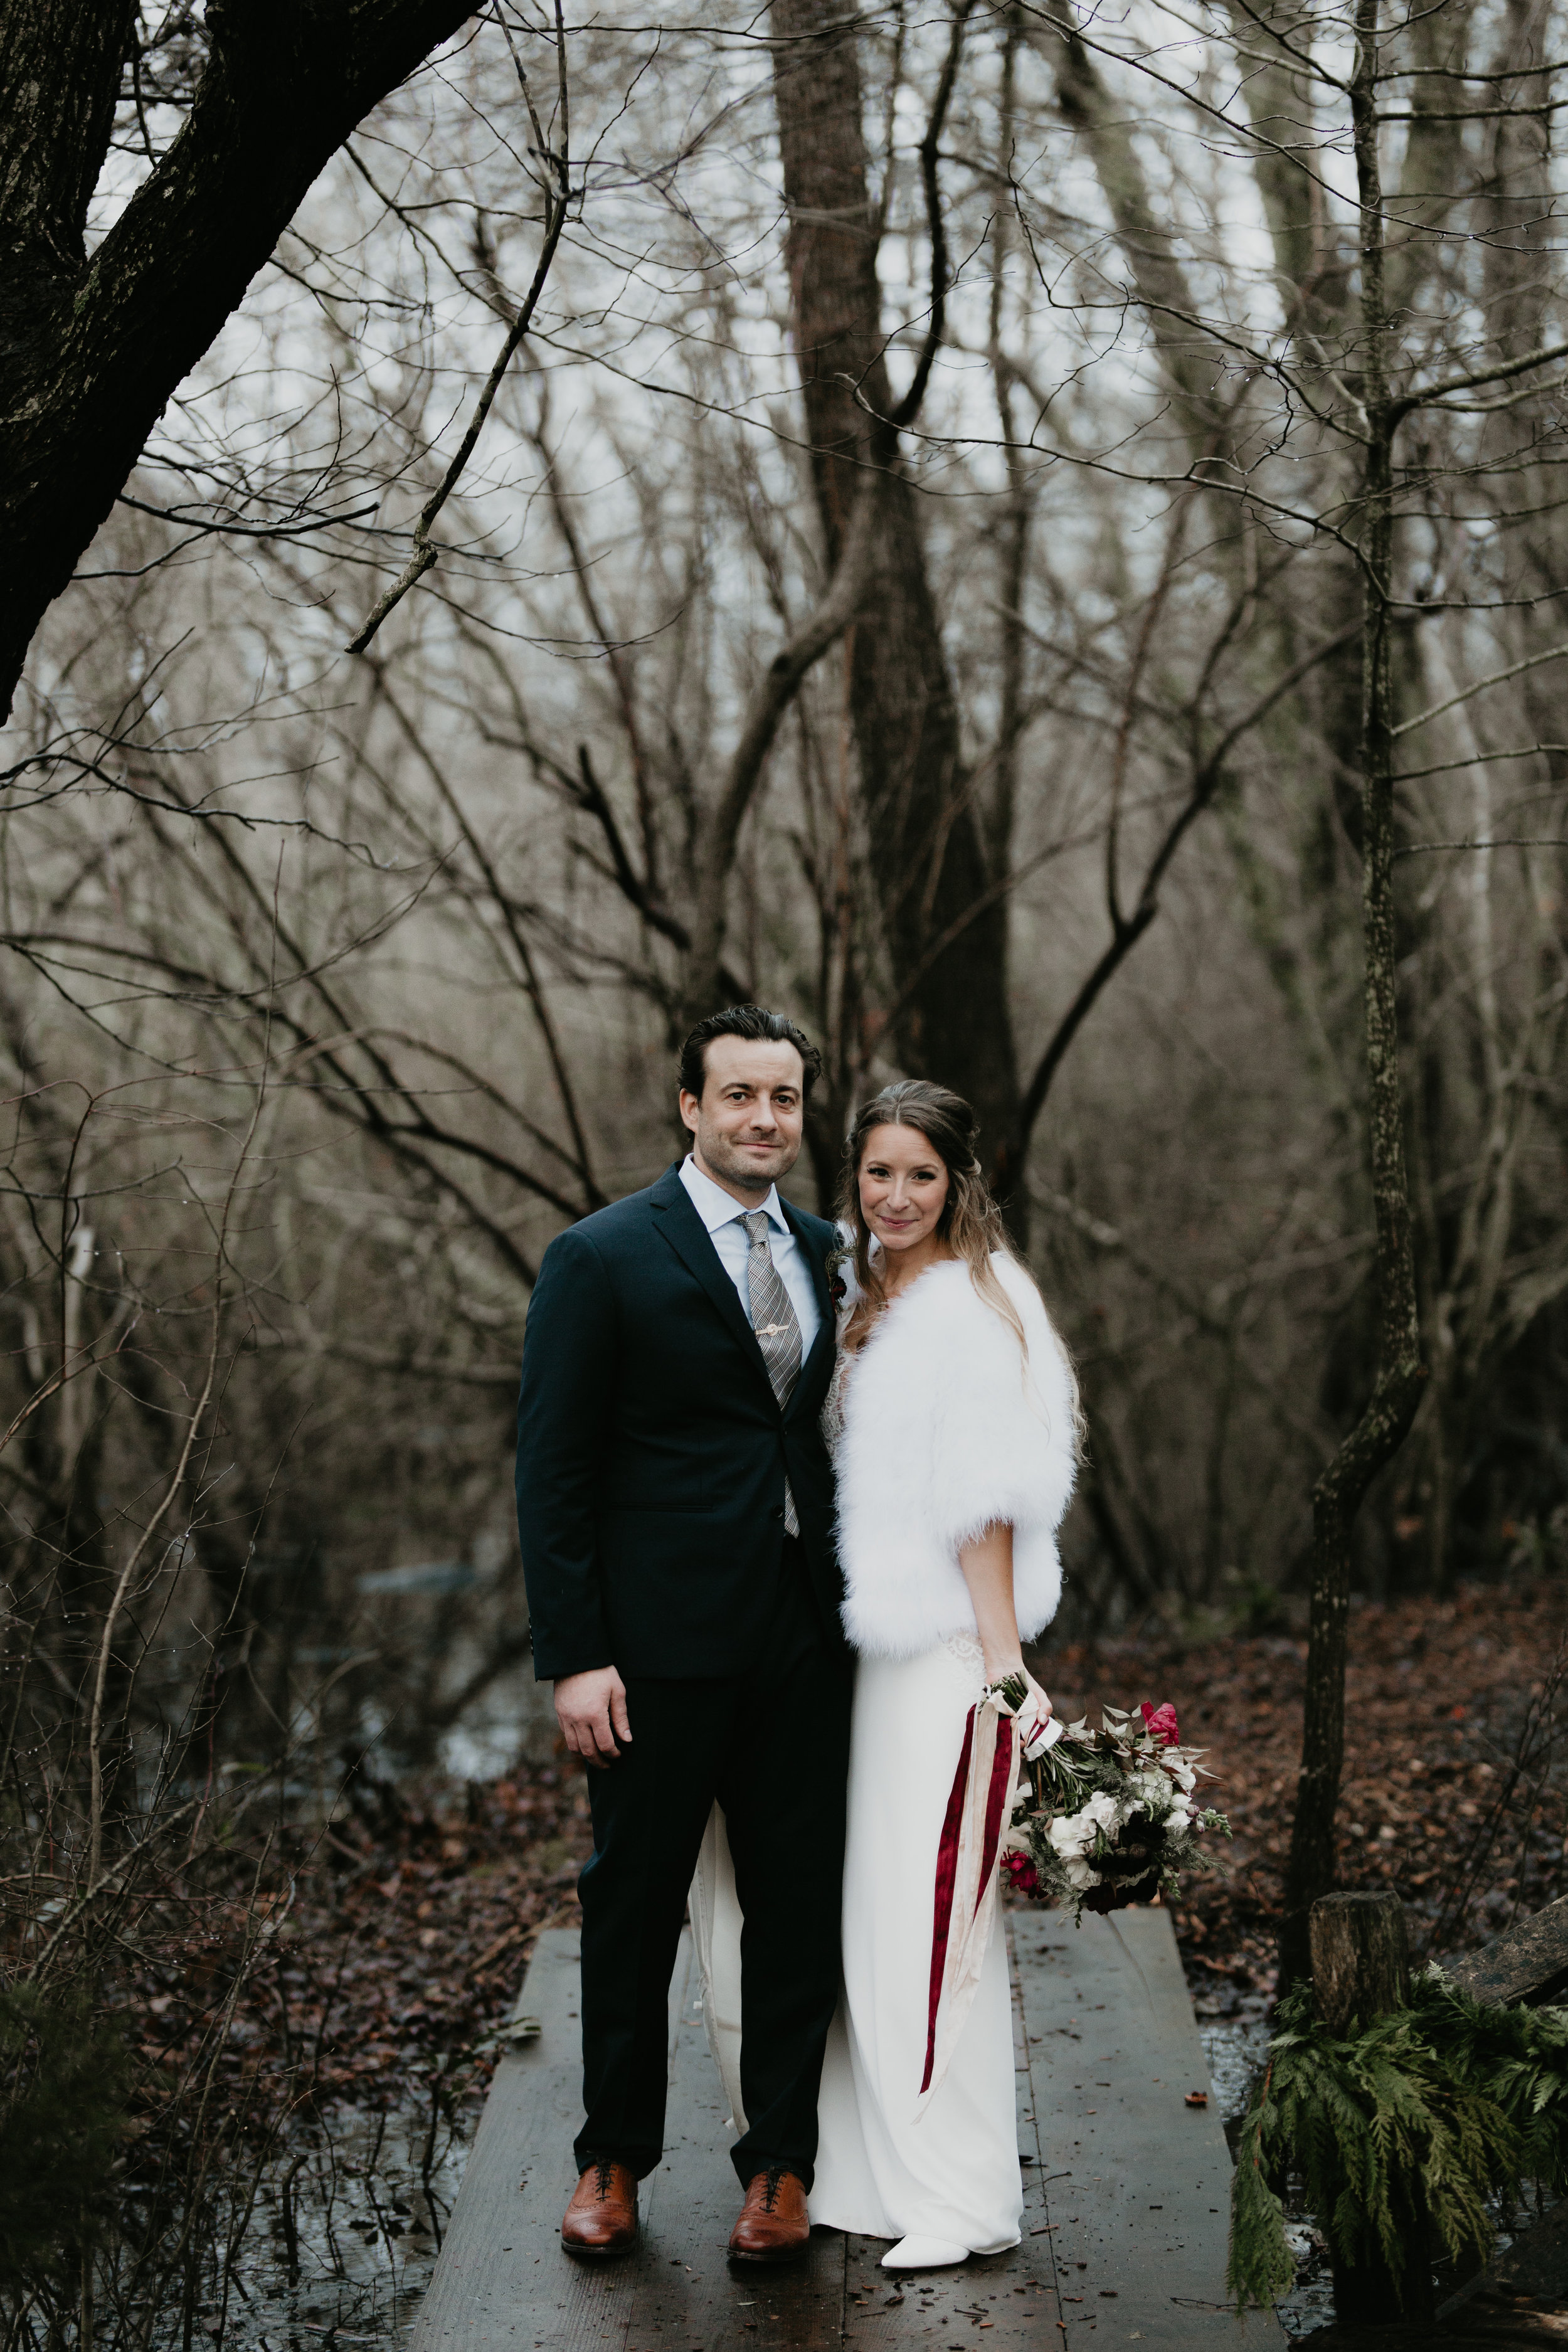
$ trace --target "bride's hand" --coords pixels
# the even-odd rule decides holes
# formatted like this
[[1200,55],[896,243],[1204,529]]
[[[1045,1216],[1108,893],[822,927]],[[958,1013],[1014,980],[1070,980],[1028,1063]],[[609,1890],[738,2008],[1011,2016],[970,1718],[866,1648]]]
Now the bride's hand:
[[1011,1662],[993,1664],[993,1658],[987,1657],[984,1663],[987,1683],[992,1685],[1016,1678],[1024,1684],[1026,1693],[1035,1698],[1043,1716],[1048,1718],[1052,1711],[1052,1704],[1047,1695],[1029,1671],[1021,1657],[1016,1655]]
[[1016,1712],[1021,1753],[1026,1757],[1041,1752],[1046,1732],[1053,1715],[1052,1703],[1047,1694],[1025,1666],[1015,1670],[1025,1684],[1025,1698]]
[[1025,1667],[1023,1675],[1028,1700],[1033,1700],[1041,1725],[1048,1723],[1053,1714],[1052,1701],[1043,1687]]
[[989,1685],[1014,1678],[1022,1682],[1025,1687],[1025,1698],[1017,1712],[1021,1726],[1036,1717],[1042,1727],[1052,1719],[1053,1704],[1043,1687],[1029,1672],[1020,1659],[1016,1664],[1003,1667],[995,1673],[987,1671],[986,1678]]

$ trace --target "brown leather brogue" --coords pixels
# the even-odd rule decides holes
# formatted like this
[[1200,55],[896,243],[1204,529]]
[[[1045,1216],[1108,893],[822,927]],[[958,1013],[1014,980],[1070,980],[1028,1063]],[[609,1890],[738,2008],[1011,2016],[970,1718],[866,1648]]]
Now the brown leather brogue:
[[637,2231],[637,2183],[630,2168],[617,2161],[601,2158],[583,2171],[563,2221],[561,2234],[563,2249],[573,2255],[601,2258],[622,2253],[634,2244]]
[[795,2174],[777,2165],[754,2174],[748,2187],[744,2203],[728,2244],[731,2259],[764,2263],[779,2263],[797,2258],[806,2248],[810,2229],[805,2186]]

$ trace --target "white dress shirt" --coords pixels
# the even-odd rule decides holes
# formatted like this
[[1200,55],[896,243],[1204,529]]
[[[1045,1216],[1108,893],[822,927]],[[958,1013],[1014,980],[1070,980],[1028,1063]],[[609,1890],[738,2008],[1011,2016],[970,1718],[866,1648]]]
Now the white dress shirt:
[[[742,1218],[752,1212],[704,1173],[689,1154],[680,1166],[680,1179],[711,1239],[720,1261],[734,1286],[749,1324],[751,1318],[749,1282],[749,1236]],[[819,1331],[821,1317],[810,1264],[787,1222],[775,1185],[755,1207],[766,1212],[770,1222],[769,1248],[793,1305],[800,1326],[803,1367]]]

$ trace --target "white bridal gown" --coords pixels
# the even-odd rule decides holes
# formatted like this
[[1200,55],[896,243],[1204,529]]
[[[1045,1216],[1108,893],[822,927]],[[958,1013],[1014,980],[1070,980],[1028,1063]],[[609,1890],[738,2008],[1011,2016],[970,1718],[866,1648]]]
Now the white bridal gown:
[[957,1636],[914,1660],[860,1659],[856,1671],[843,1917],[843,1992],[826,2051],[819,2105],[819,2150],[809,2203],[812,2221],[870,2237],[946,2239],[979,2253],[1018,2243],[1022,2209],[1010,1989],[1004,1927],[997,1911],[976,1989],[944,2074],[922,2105],[920,2095],[927,2053],[937,1852],[969,1714],[984,1684],[979,1642]]
[[[850,1755],[843,1914],[843,1988],[827,2045],[819,2103],[819,2147],[809,2207],[812,2222],[889,2241],[920,2236],[992,2253],[1019,2242],[1023,2198],[1017,2144],[1011,2000],[1005,1936],[998,1906],[970,2005],[943,2074],[921,2103],[930,2029],[938,1852],[970,1714],[984,1685],[981,1645],[973,1636],[954,1636],[915,1659],[861,1657],[857,1664]],[[707,2026],[738,2129],[744,2127],[739,2103],[739,1916],[721,1813],[715,1811],[697,1874],[690,1910],[705,1979]],[[824,1417],[831,1444],[837,1435],[845,1361],[841,1358]]]

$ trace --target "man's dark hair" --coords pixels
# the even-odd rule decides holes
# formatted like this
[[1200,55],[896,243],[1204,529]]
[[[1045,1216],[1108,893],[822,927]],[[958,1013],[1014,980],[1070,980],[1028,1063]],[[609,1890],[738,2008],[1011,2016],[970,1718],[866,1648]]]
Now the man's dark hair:
[[782,1042],[795,1046],[803,1062],[802,1100],[808,1099],[814,1084],[823,1070],[820,1051],[797,1025],[782,1013],[754,1004],[736,1005],[709,1016],[696,1025],[682,1044],[679,1069],[679,1087],[700,1100],[705,1084],[707,1046],[716,1038],[731,1035],[751,1042]]

